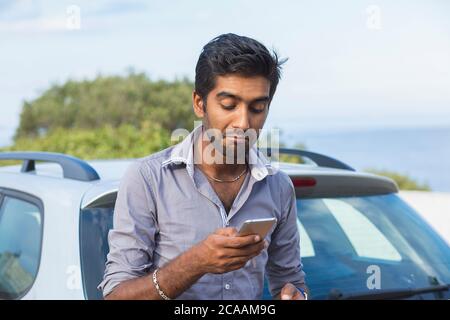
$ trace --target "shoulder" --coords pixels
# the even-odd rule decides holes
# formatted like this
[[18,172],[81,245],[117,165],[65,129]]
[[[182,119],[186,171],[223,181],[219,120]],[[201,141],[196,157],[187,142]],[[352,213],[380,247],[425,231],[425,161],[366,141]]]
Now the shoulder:
[[[273,196],[279,203],[282,209],[284,208],[290,204],[296,196],[295,193],[295,189],[293,185],[292,181],[289,175],[285,172],[281,170],[277,170],[277,172],[272,175],[268,175],[268,184],[270,189]],[[285,211],[284,209],[281,211]]]
[[172,150],[173,146],[157,152],[153,154],[140,158],[135,159],[127,168],[123,177],[123,181],[124,180],[140,178],[148,179],[153,176],[158,175],[158,173],[161,169],[163,162],[169,158]]
[[270,184],[272,184],[282,192],[285,193],[285,192],[289,192],[294,189],[294,187],[291,179],[287,173],[279,169],[273,174],[268,176],[268,180]]

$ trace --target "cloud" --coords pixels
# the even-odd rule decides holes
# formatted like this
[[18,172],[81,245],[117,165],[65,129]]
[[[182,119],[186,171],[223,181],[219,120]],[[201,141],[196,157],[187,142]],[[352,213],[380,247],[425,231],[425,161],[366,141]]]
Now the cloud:
[[95,9],[90,12],[94,15],[103,15],[122,14],[126,14],[135,12],[139,12],[139,13],[148,9],[147,4],[143,1],[129,1],[118,0],[114,1],[109,1],[106,3],[100,4],[102,5]]
[[16,21],[4,22],[0,22],[0,32],[37,32],[60,31],[65,31],[67,30],[65,17],[56,17],[52,18],[40,18],[24,20]]
[[66,16],[65,7],[59,8],[44,6],[43,1],[21,0],[10,1],[2,1],[0,7],[0,32],[36,32],[62,30],[66,30]]
[[130,1],[117,0],[113,1],[76,1],[78,2],[66,1],[51,3],[42,1],[20,0],[12,1],[8,0],[4,1],[0,1],[0,32],[12,32],[29,33],[44,32],[67,31],[70,18],[70,16],[74,12],[69,10],[72,7],[78,8],[81,20],[88,21],[89,29],[101,27],[105,23],[108,27],[107,18],[112,15],[128,15],[132,13],[142,13],[148,9],[146,3],[140,0]]
[[29,20],[38,18],[42,12],[42,8],[39,1],[25,0],[4,0],[0,2],[0,19],[4,22],[11,22]]

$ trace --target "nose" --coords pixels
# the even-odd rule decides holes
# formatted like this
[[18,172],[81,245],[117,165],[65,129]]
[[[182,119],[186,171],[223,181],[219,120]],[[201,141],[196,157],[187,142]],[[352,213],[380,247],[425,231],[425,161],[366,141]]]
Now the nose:
[[240,112],[236,112],[236,117],[233,124],[233,128],[243,130],[244,132],[248,129],[250,128],[249,119],[249,113],[246,107],[244,106],[240,106],[239,111]]

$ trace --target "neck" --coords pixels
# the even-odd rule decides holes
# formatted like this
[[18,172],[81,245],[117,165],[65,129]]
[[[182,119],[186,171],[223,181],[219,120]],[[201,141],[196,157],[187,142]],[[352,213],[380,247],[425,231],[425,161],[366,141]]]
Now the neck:
[[[194,142],[196,149],[194,152],[194,163],[198,166],[205,172],[210,175],[220,179],[231,179],[237,176],[242,173],[246,169],[248,165],[247,156],[246,157],[245,162],[241,161],[238,162],[236,158],[231,163],[227,163],[227,160],[225,156],[215,149],[212,146],[211,142],[203,140],[201,137]],[[221,159],[221,162],[217,161],[217,159]]]

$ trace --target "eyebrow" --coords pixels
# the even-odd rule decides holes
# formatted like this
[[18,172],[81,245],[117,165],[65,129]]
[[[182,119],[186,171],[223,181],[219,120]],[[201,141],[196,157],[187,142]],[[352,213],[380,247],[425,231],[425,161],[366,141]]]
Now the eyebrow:
[[[222,91],[216,94],[217,99],[218,98],[230,98],[235,99],[240,101],[244,100],[242,98],[236,95],[229,92],[223,91]],[[271,100],[269,96],[262,96],[252,100],[251,103],[258,102],[262,102]]]

